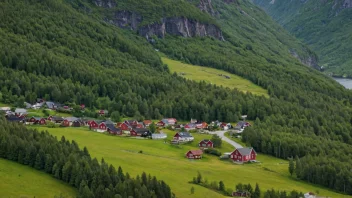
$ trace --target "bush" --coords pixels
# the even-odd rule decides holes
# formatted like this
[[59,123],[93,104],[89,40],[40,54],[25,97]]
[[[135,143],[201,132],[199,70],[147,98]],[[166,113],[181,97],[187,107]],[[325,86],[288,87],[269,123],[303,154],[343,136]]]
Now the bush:
[[209,148],[210,149],[205,149],[204,151],[205,153],[213,155],[221,157],[219,156],[221,156],[221,152],[215,149]]
[[49,121],[49,122],[46,123],[47,127],[50,128],[58,128],[59,126],[54,123]]

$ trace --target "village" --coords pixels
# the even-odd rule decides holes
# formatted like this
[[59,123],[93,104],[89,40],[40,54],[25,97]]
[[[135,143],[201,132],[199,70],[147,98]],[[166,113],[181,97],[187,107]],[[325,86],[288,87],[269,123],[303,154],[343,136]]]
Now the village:
[[[219,121],[215,121],[208,123],[194,119],[192,119],[188,122],[178,123],[177,119],[173,118],[164,118],[158,121],[146,120],[136,121],[138,120],[125,120],[121,122],[114,122],[104,116],[108,114],[108,110],[98,110],[97,113],[102,119],[85,118],[75,117],[66,117],[54,115],[50,115],[46,117],[29,116],[30,109],[47,109],[55,112],[59,107],[69,111],[72,108],[53,102],[49,102],[39,99],[37,103],[33,105],[25,103],[26,108],[20,108],[0,107],[0,111],[4,112],[7,120],[11,122],[18,122],[27,125],[44,125],[50,127],[84,127],[93,132],[103,133],[107,133],[111,135],[132,137],[137,138],[162,139],[166,139],[168,135],[161,130],[166,128],[176,132],[169,144],[184,144],[195,141],[192,135],[193,132],[202,133],[216,134],[210,131],[231,131],[231,133],[239,136],[245,128],[251,126],[250,122],[240,121],[234,127],[232,124]],[[257,154],[253,148],[242,148],[238,146],[234,151],[225,153],[220,157],[230,159],[234,162],[240,164],[247,162],[256,162],[256,156]],[[204,139],[198,143],[199,149],[197,150],[189,150],[185,155],[186,159],[201,160],[205,150],[215,148],[214,143],[208,139]],[[85,105],[80,105],[83,110]]]
[[[177,145],[187,144],[195,141],[194,133],[219,135],[227,133],[234,137],[241,137],[244,129],[251,126],[250,122],[245,121],[246,115],[242,116],[243,121],[240,121],[235,124],[227,123],[219,121],[213,121],[209,123],[195,119],[191,119],[188,123],[184,121],[180,122],[174,118],[165,118],[158,120],[143,120],[127,119],[120,122],[114,122],[107,118],[108,110],[97,110],[97,118],[76,117],[70,116],[65,117],[55,113],[60,108],[68,112],[72,110],[69,106],[63,105],[53,102],[47,102],[39,98],[37,103],[33,105],[25,102],[25,108],[0,107],[0,110],[9,122],[17,122],[25,125],[34,126],[36,125],[57,128],[64,128],[69,127],[82,128],[92,132],[103,133],[114,136],[121,136],[131,138],[161,140],[168,144]],[[238,144],[231,144],[233,141],[223,136],[218,138],[229,142],[234,148],[234,150],[219,155],[215,142],[209,139],[203,139],[197,143],[198,149],[188,150],[184,155],[185,159],[192,160],[201,160],[204,154],[208,154],[218,156],[220,160],[227,160],[235,164],[239,165],[247,163],[256,163],[257,153],[252,147],[243,147]],[[45,117],[31,116],[32,110],[50,110],[56,114]],[[238,197],[246,197],[250,196],[246,191],[235,191],[231,196]],[[314,193],[309,192],[304,194],[305,198],[315,198]],[[173,131],[174,133],[170,140],[167,140],[169,133],[164,133],[163,130]],[[86,107],[83,104],[79,106],[82,110]]]

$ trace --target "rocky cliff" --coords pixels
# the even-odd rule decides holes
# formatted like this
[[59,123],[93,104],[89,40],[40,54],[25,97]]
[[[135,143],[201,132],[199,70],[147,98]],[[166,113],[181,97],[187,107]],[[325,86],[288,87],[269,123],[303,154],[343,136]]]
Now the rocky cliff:
[[[183,16],[169,17],[163,17],[158,21],[149,24],[145,24],[143,20],[143,16],[136,12],[127,10],[121,10],[119,11],[114,11],[113,15],[106,18],[106,22],[107,21],[119,27],[132,30],[137,31],[139,35],[149,38],[152,36],[156,36],[162,38],[167,34],[186,37],[207,37],[205,36],[213,37],[220,40],[224,40],[224,38],[221,29],[217,26],[213,24],[203,23],[197,20],[188,18]],[[118,7],[114,0],[95,0],[95,5],[101,7],[108,8],[106,9]],[[211,0],[201,0],[199,6],[201,10],[210,14],[215,14],[211,4]]]

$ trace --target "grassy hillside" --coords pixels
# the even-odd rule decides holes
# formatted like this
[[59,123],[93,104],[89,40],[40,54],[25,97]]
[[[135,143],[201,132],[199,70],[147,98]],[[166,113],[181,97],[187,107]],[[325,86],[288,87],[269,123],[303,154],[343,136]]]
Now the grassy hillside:
[[[262,162],[261,164],[241,165],[235,165],[229,162],[221,161],[216,157],[206,155],[202,160],[196,161],[185,159],[184,155],[188,150],[197,148],[197,143],[204,138],[210,138],[209,135],[194,134],[195,140],[191,145],[174,146],[167,144],[162,140],[148,140],[111,136],[90,131],[85,128],[72,128],[52,129],[40,127],[39,130],[47,130],[52,134],[59,138],[64,135],[67,139],[76,141],[79,145],[87,147],[93,157],[103,158],[108,162],[114,165],[121,165],[123,169],[133,175],[144,171],[156,176],[168,183],[177,197],[223,197],[213,191],[187,183],[200,171],[209,182],[214,180],[218,181],[223,180],[227,187],[232,188],[239,182],[246,183],[250,183],[254,186],[257,181],[263,190],[272,188],[289,191],[293,189],[304,192],[319,190],[320,195],[335,197],[343,196],[320,187],[311,185],[304,182],[298,181],[289,176],[287,171],[288,165],[287,161],[282,160],[268,156],[259,154],[257,159]],[[234,149],[224,142],[221,152],[229,152]],[[190,189],[193,185],[195,189],[195,195],[190,195]],[[166,131],[170,140],[174,132]],[[144,153],[137,153],[142,150]]]
[[[210,84],[215,84],[219,86],[227,87],[233,89],[237,89],[243,92],[249,92],[255,95],[263,95],[268,97],[267,91],[262,88],[243,78],[225,71],[216,69],[187,64],[164,57],[162,59],[163,63],[168,65],[169,68],[172,73],[176,72],[181,76],[191,80],[198,81],[196,82],[204,81]],[[224,75],[229,76],[231,79],[226,79]],[[221,74],[224,76],[219,76]]]
[[323,65],[328,73],[338,76],[351,77],[352,75],[352,62],[349,51],[352,49],[351,34],[352,26],[350,22],[352,15],[352,8],[345,8],[348,4],[343,4],[347,1],[340,0],[334,1],[318,1],[310,0],[302,2],[298,0],[292,1],[277,1],[273,4],[270,4],[271,0],[254,0],[255,3],[265,9],[269,14],[289,31],[309,45],[319,56],[321,65]]
[[44,198],[57,196],[62,195],[66,197],[75,197],[77,192],[73,188],[66,184],[50,176],[43,172],[38,171],[30,167],[23,165],[18,164],[18,163],[2,159],[0,159],[0,178],[3,180],[0,183],[0,197],[16,198],[19,197],[31,197]]

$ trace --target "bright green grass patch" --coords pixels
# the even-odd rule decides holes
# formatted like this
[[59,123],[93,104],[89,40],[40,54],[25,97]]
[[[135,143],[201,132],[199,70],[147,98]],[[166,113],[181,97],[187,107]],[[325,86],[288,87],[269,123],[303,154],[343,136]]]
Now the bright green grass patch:
[[29,197],[44,198],[53,197],[61,194],[67,197],[75,197],[76,193],[75,189],[43,172],[38,171],[28,166],[23,165],[7,160],[0,158],[0,176],[1,180],[0,185],[0,197],[5,197],[9,198],[14,197]]
[[[37,117],[48,117],[43,113],[43,109],[30,109],[26,110],[28,111],[28,117],[34,116]],[[69,117],[73,116],[71,114],[58,112],[57,111],[48,109],[47,112],[50,114],[48,115],[52,115],[64,117]]]
[[[335,197],[341,197],[341,195],[320,187],[296,180],[289,176],[287,161],[264,155],[259,154],[257,160],[262,162],[257,164],[236,165],[228,161],[220,161],[216,156],[204,155],[203,160],[187,160],[184,155],[190,149],[197,149],[197,143],[204,138],[211,138],[211,135],[199,134],[194,134],[195,140],[193,143],[179,146],[170,145],[162,140],[136,139],[132,138],[112,136],[93,132],[85,128],[56,128],[36,127],[41,130],[46,130],[59,138],[64,135],[68,140],[75,140],[82,147],[86,146],[92,156],[99,159],[104,158],[108,163],[112,163],[116,167],[121,166],[125,172],[129,172],[133,176],[140,174],[144,171],[161,179],[168,183],[177,197],[185,198],[190,197],[209,198],[222,197],[220,194],[202,187],[187,183],[200,171],[205,179],[206,177],[209,182],[223,180],[227,187],[234,188],[237,183],[250,183],[254,186],[257,181],[262,190],[274,188],[287,191],[296,190],[304,192],[319,190],[320,195]],[[220,152],[232,152],[234,148],[224,142]],[[171,139],[175,132],[167,130],[163,130]],[[195,194],[191,195],[190,190],[193,185],[195,189]],[[142,151],[142,153],[137,152]]]
[[[219,86],[227,87],[233,89],[237,89],[244,92],[249,92],[256,95],[263,95],[268,97],[268,91],[248,80],[233,74],[220,70],[212,68],[193,65],[187,64],[164,57],[161,57],[163,63],[167,64],[169,68],[172,73],[176,72],[181,76],[185,77],[185,78],[199,82],[200,81],[204,81],[211,84],[215,84]],[[231,77],[228,79],[223,76],[219,76],[219,74],[225,75]]]

